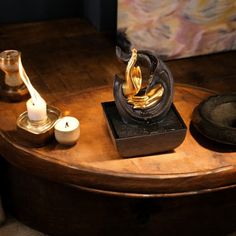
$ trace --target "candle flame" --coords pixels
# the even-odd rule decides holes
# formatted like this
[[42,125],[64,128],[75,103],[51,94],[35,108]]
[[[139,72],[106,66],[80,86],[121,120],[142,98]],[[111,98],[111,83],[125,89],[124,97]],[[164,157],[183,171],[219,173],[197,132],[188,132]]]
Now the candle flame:
[[69,110],[65,110],[63,113],[63,116],[67,116],[70,115],[70,111]]
[[22,64],[21,58],[20,56],[18,61],[19,67],[19,73],[21,77],[22,80],[26,86],[30,94],[32,101],[33,104],[36,105],[42,103],[46,103],[45,100],[44,100],[33,86],[30,81],[29,78],[26,73],[24,68]]

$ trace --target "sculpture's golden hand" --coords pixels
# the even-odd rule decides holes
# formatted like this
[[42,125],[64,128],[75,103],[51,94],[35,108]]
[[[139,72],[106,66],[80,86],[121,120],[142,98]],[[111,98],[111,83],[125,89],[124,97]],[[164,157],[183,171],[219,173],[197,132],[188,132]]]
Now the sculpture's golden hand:
[[164,92],[164,89],[161,84],[155,84],[147,93],[147,91],[142,95],[136,95],[140,92],[142,85],[142,75],[140,67],[135,65],[137,61],[137,51],[138,50],[134,49],[132,51],[132,55],[128,63],[126,68],[125,81],[123,84],[123,93],[128,99],[128,103],[132,104],[134,109],[144,109],[150,107],[156,103],[161,99]]
[[145,93],[145,95],[141,96],[135,96],[128,98],[128,103],[133,104],[133,108],[136,109],[144,109],[150,107],[156,103],[160,100],[164,92],[164,88],[159,84],[157,84],[157,86],[151,90],[150,89],[149,93]]
[[142,83],[142,77],[141,70],[139,66],[135,67],[135,64],[137,60],[137,50],[135,49],[132,50],[132,55],[130,59],[126,68],[125,81],[123,84],[123,92],[126,97],[134,96],[135,95],[140,91]]

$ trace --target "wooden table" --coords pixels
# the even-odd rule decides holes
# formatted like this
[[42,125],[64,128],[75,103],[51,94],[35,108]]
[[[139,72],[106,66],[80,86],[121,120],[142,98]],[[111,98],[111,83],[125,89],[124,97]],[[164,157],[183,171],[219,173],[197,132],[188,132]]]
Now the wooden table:
[[[129,232],[144,232],[155,235],[157,224],[162,224],[158,228],[159,232],[168,232],[173,233],[173,228],[165,226],[161,223],[169,221],[163,217],[166,213],[158,208],[171,210],[174,217],[190,214],[203,214],[192,203],[200,204],[209,210],[208,201],[213,196],[211,192],[218,191],[212,199],[225,199],[224,191],[233,191],[236,183],[236,156],[235,149],[215,144],[195,132],[190,126],[191,116],[193,110],[199,102],[214,93],[201,89],[177,84],[175,91],[175,105],[188,127],[187,136],[182,145],[170,152],[157,155],[128,158],[121,158],[115,149],[110,138],[101,107],[101,102],[113,100],[112,87],[99,87],[95,89],[89,89],[54,101],[53,95],[49,96],[48,103],[57,107],[65,114],[69,114],[79,118],[81,125],[81,136],[78,143],[72,147],[64,147],[54,141],[41,148],[33,148],[27,143],[23,142],[16,131],[16,119],[25,109],[25,102],[12,104],[0,102],[0,151],[5,160],[3,169],[6,181],[5,194],[5,202],[11,209],[14,215],[27,224],[53,235],[72,235],[76,232],[87,234],[108,233],[112,231],[121,234]],[[220,232],[217,226],[217,222],[214,215],[214,228],[209,232]],[[233,195],[231,193],[227,203],[233,204],[235,208]],[[175,230],[179,229],[183,232],[178,219],[175,223]],[[218,205],[210,210],[222,211]],[[182,204],[182,212],[175,209]],[[189,205],[195,209],[189,214]],[[88,223],[92,223],[95,227],[89,227]],[[206,223],[200,219],[204,228]],[[228,230],[232,230],[228,225]],[[209,193],[204,195],[200,193]]]

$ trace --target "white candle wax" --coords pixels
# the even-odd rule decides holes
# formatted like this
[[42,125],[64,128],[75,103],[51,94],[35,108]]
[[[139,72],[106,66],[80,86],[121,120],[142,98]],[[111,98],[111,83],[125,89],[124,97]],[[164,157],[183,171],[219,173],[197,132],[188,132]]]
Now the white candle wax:
[[66,145],[72,145],[76,143],[80,135],[80,124],[78,120],[74,117],[66,116],[57,121],[54,127],[54,131],[56,140],[60,143]]
[[34,121],[42,121],[47,119],[47,107],[46,102],[42,99],[36,102],[38,103],[33,103],[32,99],[29,99],[26,104],[27,108],[27,109],[29,120]]

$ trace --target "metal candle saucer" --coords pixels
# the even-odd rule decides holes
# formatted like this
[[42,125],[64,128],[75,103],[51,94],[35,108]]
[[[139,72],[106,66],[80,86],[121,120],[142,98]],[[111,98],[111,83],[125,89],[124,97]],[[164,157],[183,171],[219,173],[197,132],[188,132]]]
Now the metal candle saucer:
[[17,131],[18,133],[22,138],[24,140],[36,147],[44,146],[53,136],[54,127],[55,123],[61,116],[61,111],[58,109],[52,106],[47,106],[47,119],[43,121],[31,121],[29,120],[27,111],[23,112],[18,118],[16,123],[17,125]]

